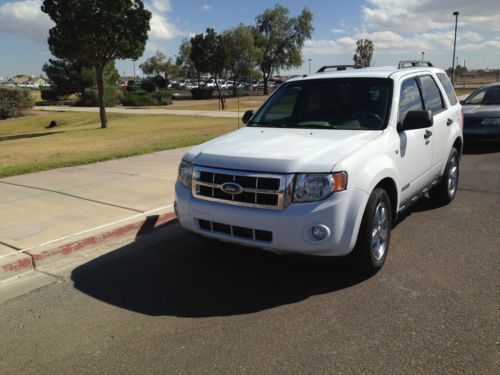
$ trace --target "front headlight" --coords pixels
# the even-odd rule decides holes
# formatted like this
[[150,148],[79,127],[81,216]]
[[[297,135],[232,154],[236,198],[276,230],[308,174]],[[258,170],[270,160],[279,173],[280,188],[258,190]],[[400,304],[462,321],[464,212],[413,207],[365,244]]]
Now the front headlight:
[[482,120],[481,125],[500,125],[500,118],[486,118]]
[[192,169],[192,164],[186,161],[182,160],[179,166],[178,175],[178,176],[177,180],[183,185],[187,188],[191,188],[193,170]]
[[346,190],[347,180],[347,172],[336,172],[338,173],[322,174],[298,174],[296,177],[295,186],[293,196],[293,202],[300,203],[318,201],[326,198],[335,192]]

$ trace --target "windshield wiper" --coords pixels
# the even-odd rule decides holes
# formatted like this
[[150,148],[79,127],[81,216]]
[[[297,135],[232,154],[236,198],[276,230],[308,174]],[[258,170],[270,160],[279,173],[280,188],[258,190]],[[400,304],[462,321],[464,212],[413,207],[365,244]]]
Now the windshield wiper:
[[282,127],[287,125],[285,124],[283,124],[266,121],[253,121],[248,124],[250,125],[258,125],[271,126]]

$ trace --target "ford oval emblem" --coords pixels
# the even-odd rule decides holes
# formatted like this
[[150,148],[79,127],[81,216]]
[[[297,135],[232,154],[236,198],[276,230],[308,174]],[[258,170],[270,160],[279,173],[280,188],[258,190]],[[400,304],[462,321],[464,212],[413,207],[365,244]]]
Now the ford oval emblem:
[[232,182],[226,182],[221,185],[221,190],[226,193],[232,195],[242,194],[243,190],[242,186],[236,183]]

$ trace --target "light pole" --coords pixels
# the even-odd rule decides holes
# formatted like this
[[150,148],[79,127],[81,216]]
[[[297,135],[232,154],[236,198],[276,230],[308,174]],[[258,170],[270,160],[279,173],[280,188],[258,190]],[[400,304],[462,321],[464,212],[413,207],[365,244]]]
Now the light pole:
[[311,73],[311,60],[313,59],[309,58],[308,60],[309,64],[309,71],[308,75],[312,74]]
[[424,57],[425,53],[423,50],[421,53],[422,57],[421,62],[422,67],[424,64]]
[[136,64],[136,59],[133,59],[133,67],[134,81],[136,78],[136,67],[135,62]]
[[455,76],[455,61],[456,43],[457,27],[458,21],[458,17],[459,13],[460,12],[456,11],[452,13],[455,17],[455,24],[454,43],[453,51],[452,68],[452,75],[451,79],[453,84],[454,84]]

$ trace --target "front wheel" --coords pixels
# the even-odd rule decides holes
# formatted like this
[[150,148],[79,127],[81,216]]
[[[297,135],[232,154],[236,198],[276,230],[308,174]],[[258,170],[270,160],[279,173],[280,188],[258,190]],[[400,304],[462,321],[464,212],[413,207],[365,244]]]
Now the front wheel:
[[460,157],[457,149],[453,148],[450,153],[444,173],[441,182],[435,187],[429,193],[432,200],[436,203],[440,205],[445,205],[450,203],[455,197],[458,185],[459,177],[459,165]]
[[383,265],[387,256],[390,240],[390,234],[392,222],[391,207],[391,203],[387,192],[382,188],[376,188],[371,194],[364,212],[362,221],[356,244],[352,254],[352,258],[356,264],[354,265],[363,272],[370,274],[375,274]]

